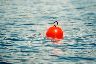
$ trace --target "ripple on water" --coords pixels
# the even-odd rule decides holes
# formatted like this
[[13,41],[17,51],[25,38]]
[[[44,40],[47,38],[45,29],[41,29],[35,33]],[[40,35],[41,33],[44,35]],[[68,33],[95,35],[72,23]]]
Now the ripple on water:
[[6,38],[5,40],[17,41],[25,41],[25,39],[17,38]]
[[[10,0],[0,0],[0,64],[42,64],[96,64],[96,41],[96,28],[95,30],[96,22],[96,12],[94,12],[96,8],[95,7],[95,0],[89,0],[91,1],[83,0],[59,0],[51,0],[53,1],[49,0],[44,1],[42,0],[20,0],[16,1]],[[52,26],[54,21],[56,21],[57,20],[61,22],[61,25],[59,22],[59,24],[65,32],[65,37],[60,43],[52,42],[52,41],[47,39],[45,36],[44,32],[45,32],[47,28],[45,27],[49,27],[48,25]]]

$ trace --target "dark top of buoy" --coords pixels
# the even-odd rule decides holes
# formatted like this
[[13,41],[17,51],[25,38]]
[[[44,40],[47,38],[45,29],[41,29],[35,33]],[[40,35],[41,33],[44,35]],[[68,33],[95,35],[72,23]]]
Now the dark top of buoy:
[[54,26],[56,27],[55,23],[57,23],[58,26],[58,21],[54,21]]

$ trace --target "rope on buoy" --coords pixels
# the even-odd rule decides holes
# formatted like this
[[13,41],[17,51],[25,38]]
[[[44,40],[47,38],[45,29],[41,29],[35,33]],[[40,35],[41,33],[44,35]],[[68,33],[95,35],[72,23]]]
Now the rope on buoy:
[[54,26],[56,27],[55,23],[57,23],[58,26],[58,21],[54,21]]

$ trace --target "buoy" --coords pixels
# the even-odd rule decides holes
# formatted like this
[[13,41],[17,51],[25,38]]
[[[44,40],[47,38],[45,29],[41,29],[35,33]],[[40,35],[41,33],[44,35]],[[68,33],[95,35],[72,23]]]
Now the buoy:
[[[64,33],[62,29],[58,26],[58,21],[55,21],[53,26],[49,27],[46,33],[46,37],[49,39],[55,40],[59,40],[63,39]],[[54,24],[57,23],[57,25]]]

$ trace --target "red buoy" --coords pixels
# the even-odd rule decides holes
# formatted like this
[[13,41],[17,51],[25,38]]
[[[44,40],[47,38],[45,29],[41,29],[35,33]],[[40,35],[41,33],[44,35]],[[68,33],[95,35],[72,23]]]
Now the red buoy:
[[[50,27],[49,28],[46,33],[46,37],[53,40],[59,40],[63,39],[63,34],[64,36],[63,32],[64,33],[62,29],[59,27],[55,25]],[[57,24],[58,26],[58,22],[56,21],[53,23],[57,22]]]

